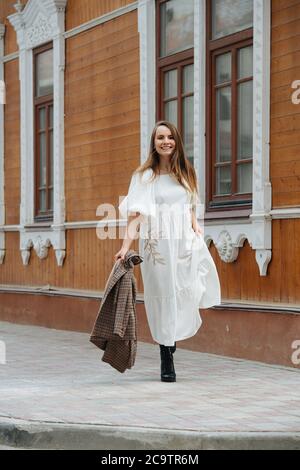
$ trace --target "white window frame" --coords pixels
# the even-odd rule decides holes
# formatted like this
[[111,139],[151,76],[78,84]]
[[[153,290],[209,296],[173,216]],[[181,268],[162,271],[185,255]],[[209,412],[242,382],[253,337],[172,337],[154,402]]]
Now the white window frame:
[[[32,246],[38,255],[42,260],[48,256],[48,248],[52,245],[55,252],[58,266],[62,266],[65,256],[65,201],[64,178],[64,79],[65,57],[65,11],[67,0],[29,0],[24,8],[19,3],[15,7],[18,12],[8,17],[16,32],[19,49],[19,68],[21,113],[20,117],[21,127],[21,193],[20,216],[20,248],[24,266],[29,264]],[[50,41],[53,41],[54,117],[53,139],[54,179],[54,202],[53,223],[35,223],[34,218],[34,153],[33,58],[33,49]]]
[[[272,256],[272,218],[271,214],[272,194],[269,174],[270,158],[269,154],[270,132],[270,58],[271,36],[271,5],[270,0],[254,0],[254,73],[253,128],[254,132],[253,151],[253,194],[252,213],[248,219],[243,218],[239,219],[235,218],[218,221],[205,221],[205,239],[208,246],[213,241],[223,262],[233,262],[238,258],[239,250],[247,239],[255,254],[259,270],[261,276],[265,276]],[[139,0],[139,7],[141,102],[141,162],[147,158],[149,137],[155,122],[155,65],[156,61],[155,50],[155,0]],[[205,202],[205,140],[206,72],[205,68],[206,58],[206,14],[205,1],[194,0],[195,21],[194,26],[194,79],[195,83],[194,98],[194,158],[196,172],[198,176],[200,200]]]
[[[5,212],[4,189],[4,103],[0,103],[0,264],[3,264],[4,259],[5,255],[5,235],[4,231],[5,219]],[[4,81],[4,45],[5,25],[0,23],[0,81]]]

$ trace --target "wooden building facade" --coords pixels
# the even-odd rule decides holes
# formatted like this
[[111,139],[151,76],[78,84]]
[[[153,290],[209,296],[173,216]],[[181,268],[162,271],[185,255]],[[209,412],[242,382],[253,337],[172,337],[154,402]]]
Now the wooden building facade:
[[[198,216],[205,226],[205,239],[215,260],[221,281],[222,305],[202,312],[203,325],[196,336],[182,343],[182,347],[218,354],[298,367],[300,338],[300,0],[186,0],[26,0],[15,2],[0,0],[0,320],[89,332],[95,319],[106,280],[113,266],[113,255],[120,249],[125,223],[116,212],[108,210],[110,231],[117,233],[115,239],[101,239],[97,230],[104,225],[101,203],[117,209],[120,196],[126,195],[131,174],[147,156],[150,133],[156,120],[167,118],[177,124],[182,134],[188,155],[198,174],[201,205]],[[137,306],[139,340],[151,341],[143,305],[143,288],[140,271],[135,269],[139,292]]]

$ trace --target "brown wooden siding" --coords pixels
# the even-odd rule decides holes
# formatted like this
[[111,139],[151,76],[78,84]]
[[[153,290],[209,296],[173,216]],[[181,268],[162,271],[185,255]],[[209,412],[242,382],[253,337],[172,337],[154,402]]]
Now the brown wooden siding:
[[135,2],[132,0],[81,0],[68,0],[66,12],[66,29],[68,30],[73,28],[88,21],[130,4]]
[[271,177],[273,196],[273,208],[300,206],[300,163],[299,159],[300,149],[300,105],[292,104],[291,95],[295,90],[290,87],[294,80],[300,80],[300,0],[272,0],[272,53],[271,78]]
[[67,40],[66,53],[65,143],[66,207],[68,221],[95,220],[97,206],[102,203],[111,203],[117,206],[118,196],[126,194],[131,174],[139,164],[140,155],[139,70],[139,48],[137,25],[137,12],[132,12]]
[[[109,274],[114,264],[113,256],[119,249],[121,244],[119,240],[98,240],[95,229],[81,229],[66,231],[66,257],[63,268],[57,266],[53,248],[49,248],[49,257],[40,261],[33,249],[29,265],[23,266],[19,249],[19,233],[6,232],[6,255],[4,264],[0,267],[0,283],[16,285],[42,286],[47,285],[63,288],[97,290],[103,290]],[[298,274],[299,270],[300,248],[299,238],[300,228],[300,220],[274,220],[273,225],[273,241],[272,260],[269,266],[269,274],[265,277],[260,277],[255,259],[255,253],[246,241],[237,260],[233,263],[227,264],[221,261],[213,245],[211,250],[220,276],[223,300],[240,300],[252,302],[269,302],[299,304],[300,298],[300,280]],[[143,292],[140,270],[138,266],[135,270],[139,292]],[[137,240],[131,248],[138,250]]]
[[5,182],[5,204],[6,224],[19,224],[20,187],[20,98],[19,75],[19,64],[18,59],[4,64],[4,68],[6,87],[5,123],[4,138],[4,160]]
[[[30,261],[28,266],[23,266],[21,255],[19,248],[19,234],[15,232],[7,232],[5,236],[6,244],[6,252],[4,264],[0,266],[0,284],[32,286],[44,286],[49,285],[53,287],[76,289],[86,289],[96,291],[100,291],[104,289],[108,277],[114,264],[114,255],[120,248],[120,241],[113,241],[99,240],[96,235],[96,229],[80,229],[66,231],[66,257],[64,263],[63,268],[57,266],[55,253],[52,247],[50,247],[47,258],[41,260],[32,248]],[[135,270],[139,291],[142,291],[140,269],[138,266]],[[137,250],[137,240],[132,248]]]
[[[119,195],[125,195],[132,172],[140,162],[139,61],[137,22],[137,12],[132,12],[67,40],[66,47],[66,100],[65,105],[66,154],[65,171],[67,221],[96,220],[96,207],[101,203],[117,204]],[[290,105],[291,81],[300,78],[294,58],[298,59],[300,29],[286,29],[286,25],[294,22],[298,11],[299,0],[293,1],[273,1],[272,75],[271,156],[271,172],[274,200],[281,206],[299,204],[300,191],[296,190],[296,180],[299,174],[299,118],[300,106]],[[63,269],[57,266],[54,251],[50,247],[48,259],[40,260],[33,250],[29,266],[23,266],[19,249],[19,233],[6,233],[6,258],[0,269],[2,283],[28,285],[49,285],[65,288],[102,290],[113,265],[113,255],[121,247],[121,240],[102,241],[97,238],[95,228],[66,231],[67,251]],[[228,264],[221,261],[213,245],[211,249],[221,280],[223,299],[269,302],[300,303],[299,261],[300,257],[300,220],[273,220],[273,240],[272,259],[266,277],[260,277],[255,259],[255,253],[246,241],[236,262]],[[5,64],[5,74],[11,78],[7,82],[7,104],[5,108],[5,180],[6,224],[19,223],[20,184],[19,137],[19,99],[18,60]],[[137,267],[138,289],[142,291],[140,272]]]
[[274,220],[272,224],[272,259],[268,268],[268,275],[264,277],[259,276],[258,266],[255,259],[255,250],[254,252],[246,241],[244,247],[240,251],[237,260],[233,263],[228,264],[221,261],[214,246],[211,251],[219,273],[221,282],[222,296],[222,300],[236,300],[266,302],[278,302],[294,304],[299,304],[300,298],[300,279],[298,274],[300,267],[300,219],[291,219],[289,220]]

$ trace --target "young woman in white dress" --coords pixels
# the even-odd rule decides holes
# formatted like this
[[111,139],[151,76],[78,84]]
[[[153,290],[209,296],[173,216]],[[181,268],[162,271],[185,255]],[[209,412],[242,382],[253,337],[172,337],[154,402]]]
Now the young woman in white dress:
[[202,323],[198,308],[206,308],[220,304],[220,284],[215,264],[204,241],[202,230],[197,221],[195,209],[198,201],[197,177],[194,168],[186,157],[181,137],[176,127],[168,121],[161,121],[156,124],[152,133],[148,160],[133,173],[127,195],[119,206],[121,216],[128,219],[125,235],[121,249],[115,254],[115,260],[123,260],[134,239],[139,238],[139,254],[144,258],[140,266],[144,287],[144,301],[148,322],[153,339],[160,345],[161,365],[161,381],[176,382],[176,376],[173,359],[177,341],[186,339],[196,334]]

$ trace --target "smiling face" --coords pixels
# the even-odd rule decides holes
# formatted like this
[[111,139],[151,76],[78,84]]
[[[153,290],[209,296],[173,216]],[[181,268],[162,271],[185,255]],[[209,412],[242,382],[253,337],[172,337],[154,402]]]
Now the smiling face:
[[168,127],[162,125],[157,128],[154,141],[155,148],[158,154],[163,157],[171,157],[173,154],[176,148],[176,143],[173,135]]

